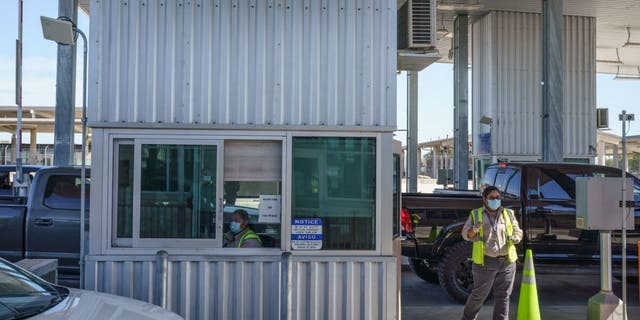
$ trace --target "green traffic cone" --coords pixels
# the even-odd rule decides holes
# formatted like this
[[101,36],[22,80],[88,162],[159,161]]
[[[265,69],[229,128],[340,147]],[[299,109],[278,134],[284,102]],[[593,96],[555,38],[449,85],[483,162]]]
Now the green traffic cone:
[[541,319],[538,299],[537,290],[533,260],[531,250],[527,248],[525,256],[525,261],[518,305],[517,320],[539,320]]

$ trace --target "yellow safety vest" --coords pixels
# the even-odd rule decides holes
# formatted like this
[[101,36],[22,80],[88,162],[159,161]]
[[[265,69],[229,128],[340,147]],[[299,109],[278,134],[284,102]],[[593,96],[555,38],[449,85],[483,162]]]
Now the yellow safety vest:
[[[472,261],[476,264],[480,265],[484,265],[484,253],[483,228],[480,228],[478,236],[478,240],[473,242]],[[513,227],[510,214],[509,209],[504,208],[502,213],[506,226],[506,233],[507,237],[511,237],[513,234]],[[511,240],[507,240],[507,245],[508,259],[509,263],[517,261],[517,254],[515,246]],[[482,223],[483,219],[483,208],[477,208],[479,209],[474,209],[471,213],[472,220],[474,225],[478,222]]]
[[241,248],[243,241],[249,239],[253,239],[257,240],[262,246],[262,242],[258,235],[254,233],[251,229],[248,229],[238,242],[237,247],[237,248]]

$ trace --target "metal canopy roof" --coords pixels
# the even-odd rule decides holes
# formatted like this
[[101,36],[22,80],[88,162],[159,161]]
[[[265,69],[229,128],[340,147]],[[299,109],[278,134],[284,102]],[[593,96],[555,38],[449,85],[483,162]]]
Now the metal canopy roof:
[[[638,75],[638,66],[640,66],[640,47],[622,47],[627,40],[627,27],[631,27],[631,42],[640,42],[640,1],[636,0],[564,0],[564,15],[591,16],[596,17],[597,29],[597,60],[617,60],[615,48],[619,48],[620,59],[623,63],[620,67],[620,74],[631,75]],[[474,5],[469,8],[481,7],[471,12],[472,15],[481,15],[492,10],[498,10],[528,12],[541,13],[541,1],[525,0],[438,0],[438,9],[437,28],[444,27],[453,33],[453,20],[456,12],[449,10],[444,10],[452,4],[465,5]],[[443,37],[437,44],[441,57],[440,62],[452,62],[448,57],[448,53],[451,47],[451,38]],[[597,62],[597,73],[615,74],[618,70],[618,64]],[[79,0],[79,6],[84,12],[89,13],[90,0]],[[405,0],[397,0],[398,4],[402,4]]]
[[[631,27],[631,42],[640,42],[640,1],[636,0],[564,0],[564,15],[591,16],[596,17],[596,37],[597,47],[596,54],[598,60],[617,60],[616,53],[616,48],[618,48],[620,59],[623,63],[620,67],[620,74],[631,75],[638,75],[637,67],[640,66],[640,47],[622,47],[627,40],[627,27]],[[442,10],[445,4],[462,3],[479,4],[481,8],[470,12],[471,15],[478,16],[490,11],[497,10],[541,13],[541,1],[513,0],[481,0],[457,1],[447,0],[438,2],[439,6],[437,24],[437,28],[445,28],[452,33],[455,12],[451,10]],[[447,56],[451,46],[451,38],[444,37],[438,40],[437,46],[442,56],[441,62],[452,62]],[[616,74],[619,65],[611,63],[597,62],[596,66],[598,73]]]

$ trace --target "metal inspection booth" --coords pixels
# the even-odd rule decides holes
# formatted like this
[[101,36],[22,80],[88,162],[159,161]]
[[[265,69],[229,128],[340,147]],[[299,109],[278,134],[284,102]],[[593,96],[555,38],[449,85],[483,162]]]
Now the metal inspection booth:
[[[396,127],[396,1],[212,0],[107,1],[91,0],[90,13],[89,125],[92,129],[92,177],[89,242],[84,275],[86,288],[159,304],[189,319],[395,319],[399,312],[398,258],[394,255],[394,216],[399,198],[394,173],[393,132]],[[261,248],[224,247],[233,211],[245,209],[252,228],[260,238]]]

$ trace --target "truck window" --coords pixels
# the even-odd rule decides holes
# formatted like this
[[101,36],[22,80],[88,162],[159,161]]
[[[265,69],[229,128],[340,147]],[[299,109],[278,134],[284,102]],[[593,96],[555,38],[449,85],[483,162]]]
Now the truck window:
[[[553,170],[544,170],[544,172],[539,170],[539,197],[542,199],[570,200],[573,198],[562,185],[555,179],[552,176],[556,177],[561,176],[566,178],[567,176],[563,173],[558,172]],[[565,187],[575,187],[574,185],[568,186]],[[547,174],[549,173],[556,173],[554,174]]]
[[491,167],[486,169],[485,174],[483,178],[481,186],[481,190],[482,190],[488,186],[490,186],[494,185],[495,180],[497,171],[497,167]]
[[502,192],[506,191],[506,186],[510,178],[514,175],[515,171],[513,168],[500,168],[497,170],[494,187],[495,186]]
[[508,180],[507,185],[505,193],[511,195],[515,197],[520,197],[521,174],[521,172],[520,171],[516,171],[516,173]]
[[[54,175],[49,178],[47,182],[43,203],[46,206],[53,209],[72,210],[80,210],[81,196],[80,177],[65,175]],[[90,190],[88,180],[87,178],[86,189],[86,197],[87,209],[88,207]]]
[[9,196],[13,195],[12,189],[12,185],[11,181],[10,174],[9,172],[0,172],[0,195],[4,195]]

